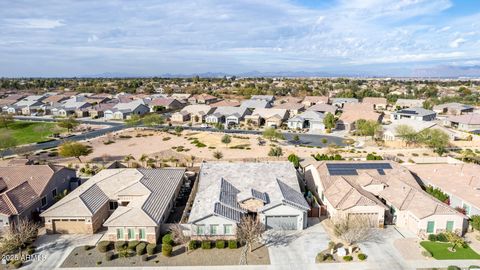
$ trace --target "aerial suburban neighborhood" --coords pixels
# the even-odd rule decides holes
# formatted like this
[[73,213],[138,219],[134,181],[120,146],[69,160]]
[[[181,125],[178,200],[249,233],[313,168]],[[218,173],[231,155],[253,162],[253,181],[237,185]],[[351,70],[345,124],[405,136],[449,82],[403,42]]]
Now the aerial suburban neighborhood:
[[69,270],[99,269],[226,270],[375,269],[461,270],[480,269],[480,1],[443,0],[289,0],[175,1],[167,0],[107,1],[1,0],[0,11],[0,269]]

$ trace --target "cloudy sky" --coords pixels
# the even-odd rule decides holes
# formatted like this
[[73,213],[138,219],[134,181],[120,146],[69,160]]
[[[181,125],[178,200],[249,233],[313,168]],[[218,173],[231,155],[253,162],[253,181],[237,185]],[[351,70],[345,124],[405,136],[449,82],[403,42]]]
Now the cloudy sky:
[[44,0],[40,1],[2,0],[0,4],[0,76],[78,76],[107,73],[153,76],[167,73],[178,74],[190,74],[210,72],[222,72],[232,74],[254,71],[267,72],[298,71],[336,73],[366,73],[374,75],[413,75],[420,70],[449,69],[466,70],[480,66],[480,2],[475,0],[237,0],[180,0],[90,1]]

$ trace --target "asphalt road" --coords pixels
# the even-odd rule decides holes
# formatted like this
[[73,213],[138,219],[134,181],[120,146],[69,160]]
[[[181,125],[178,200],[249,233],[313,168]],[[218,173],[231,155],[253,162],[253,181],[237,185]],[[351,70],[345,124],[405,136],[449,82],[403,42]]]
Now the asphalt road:
[[[82,119],[78,119],[79,122],[94,125],[104,125],[109,127],[103,129],[92,131],[79,135],[75,135],[61,140],[57,140],[17,147],[14,150],[10,149],[0,151],[0,156],[7,156],[15,154],[22,154],[35,151],[57,147],[66,140],[69,141],[80,141],[95,138],[113,132],[128,128],[128,126],[123,123],[115,122],[108,122]],[[284,135],[287,141],[292,141],[294,136],[298,135],[300,140],[297,144],[307,145],[317,147],[317,146],[324,147],[333,144],[344,146],[343,138],[334,136],[315,134],[302,134],[283,132]],[[219,132],[233,134],[251,134],[258,135],[262,133],[261,131],[231,129],[219,130],[214,128],[181,126],[184,130]],[[15,116],[15,119],[25,121],[48,122],[55,122],[59,120],[57,119],[40,117]],[[162,129],[166,127],[173,129],[175,126],[160,125],[154,129]]]

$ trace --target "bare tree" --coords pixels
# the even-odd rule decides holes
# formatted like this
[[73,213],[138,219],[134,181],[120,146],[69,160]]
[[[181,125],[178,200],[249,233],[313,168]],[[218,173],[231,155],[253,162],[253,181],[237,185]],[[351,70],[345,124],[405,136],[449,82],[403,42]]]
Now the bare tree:
[[176,224],[171,227],[170,228],[171,235],[174,242],[184,247],[188,255],[188,244],[191,238],[190,237],[190,236],[185,234],[183,229],[180,224]]
[[259,241],[262,235],[265,230],[264,225],[257,219],[251,216],[244,216],[241,221],[237,227],[237,233],[236,231],[237,239],[245,243],[248,248],[249,252],[252,252],[252,247],[254,243]]
[[340,215],[332,219],[334,226],[334,231],[337,237],[344,241],[348,245],[364,242],[371,240],[375,237],[376,232],[375,228],[377,224],[373,221],[370,217],[362,215],[353,215],[343,214],[345,215]]
[[26,247],[30,243],[32,243],[37,236],[38,232],[39,225],[38,224],[26,219],[21,219],[18,223],[13,226],[10,226],[9,228],[3,236],[0,243],[0,251],[2,254],[15,252],[15,251],[19,250],[21,256],[21,249]]

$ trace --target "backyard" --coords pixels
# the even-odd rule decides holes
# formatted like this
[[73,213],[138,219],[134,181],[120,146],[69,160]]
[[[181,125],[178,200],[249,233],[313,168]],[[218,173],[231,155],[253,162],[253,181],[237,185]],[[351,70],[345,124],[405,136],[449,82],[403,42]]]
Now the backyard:
[[460,246],[455,247],[456,251],[454,252],[449,251],[448,248],[454,245],[451,243],[441,242],[423,241],[419,244],[431,253],[433,257],[438,260],[442,260],[465,259],[480,259],[480,255],[478,254],[468,246],[464,247]]
[[48,140],[57,128],[55,123],[36,122],[24,121],[16,121],[8,125],[8,128],[2,127],[0,129],[0,133],[7,132],[5,133],[10,133],[13,138],[15,138],[17,144],[19,145],[39,142],[43,141]]

